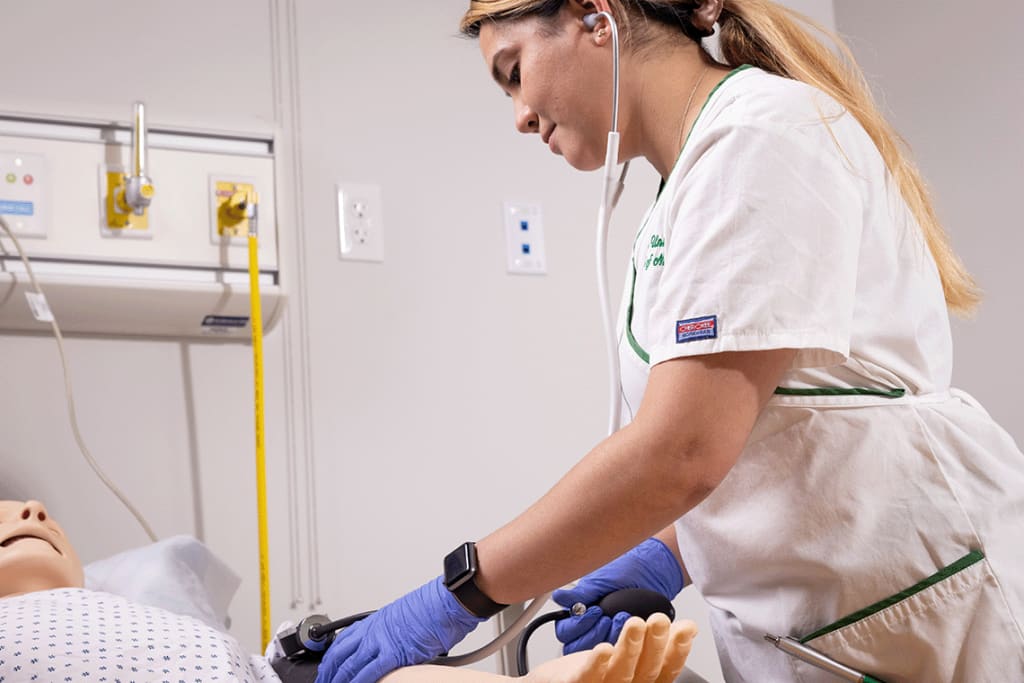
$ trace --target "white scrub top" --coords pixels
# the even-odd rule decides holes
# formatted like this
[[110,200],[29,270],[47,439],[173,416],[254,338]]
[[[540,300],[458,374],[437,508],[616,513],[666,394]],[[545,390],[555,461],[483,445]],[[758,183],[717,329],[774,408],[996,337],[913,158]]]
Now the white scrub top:
[[790,635],[887,682],[1024,680],[1024,454],[972,399],[950,388],[952,349],[947,311],[936,265],[907,207],[869,136],[835,101],[808,85],[747,67],[735,71],[711,94],[635,241],[622,310],[621,355],[625,414],[629,418],[640,404],[651,366],[671,359],[729,351],[798,349],[793,366],[758,421],[740,459],[716,491],[676,523],[679,543],[689,575],[712,608],[712,622],[726,680],[768,683],[775,681],[831,682],[835,678],[782,654],[762,638],[765,634]]

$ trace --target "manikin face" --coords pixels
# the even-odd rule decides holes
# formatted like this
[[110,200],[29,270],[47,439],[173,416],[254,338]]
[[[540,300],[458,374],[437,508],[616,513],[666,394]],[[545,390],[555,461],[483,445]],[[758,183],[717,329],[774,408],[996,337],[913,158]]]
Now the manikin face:
[[36,501],[0,501],[0,598],[31,592],[67,587],[82,587],[84,582],[82,566],[76,554],[59,525],[51,518],[42,504]]
[[562,155],[575,169],[594,170],[603,166],[608,132],[611,124],[611,50],[606,33],[600,36],[583,25],[581,11],[575,3],[567,3],[556,17],[549,19],[534,17],[496,22],[484,22],[480,29],[479,43],[487,67],[504,92],[512,98],[516,127],[520,132],[537,134],[553,153]]

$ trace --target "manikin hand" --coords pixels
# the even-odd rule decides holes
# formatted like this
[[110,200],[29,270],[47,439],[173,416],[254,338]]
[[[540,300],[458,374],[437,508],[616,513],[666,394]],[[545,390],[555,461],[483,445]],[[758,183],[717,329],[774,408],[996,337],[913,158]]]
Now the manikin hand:
[[615,645],[603,643],[591,650],[568,655],[545,663],[529,674],[525,680],[531,683],[670,683],[676,680],[683,668],[692,646],[692,641],[698,629],[693,621],[670,622],[664,614],[656,613],[645,621],[635,616],[627,620]]
[[527,683],[670,683],[678,677],[690,652],[697,629],[693,621],[681,621],[671,624],[665,615],[656,612],[646,622],[638,617],[632,617],[626,623],[616,644],[602,643],[593,649],[561,657],[539,666],[524,678],[516,679],[491,673],[432,665],[413,666],[398,670],[383,679],[383,683],[501,683],[518,679]]

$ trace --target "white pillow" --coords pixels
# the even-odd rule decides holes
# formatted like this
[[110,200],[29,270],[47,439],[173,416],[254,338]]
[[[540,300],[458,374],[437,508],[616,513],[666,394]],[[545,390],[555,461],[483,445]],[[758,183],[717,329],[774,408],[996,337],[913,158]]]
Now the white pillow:
[[190,536],[181,535],[162,540],[156,543],[127,551],[85,566],[85,588],[122,596],[140,603],[165,609],[171,612],[196,618],[216,629],[225,630],[229,623],[226,610],[241,582],[240,577],[218,558],[201,542]]

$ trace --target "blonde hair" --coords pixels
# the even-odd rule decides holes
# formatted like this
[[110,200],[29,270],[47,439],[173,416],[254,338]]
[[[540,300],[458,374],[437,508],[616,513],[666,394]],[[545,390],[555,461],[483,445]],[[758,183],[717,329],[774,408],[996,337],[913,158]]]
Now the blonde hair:
[[[725,65],[733,67],[749,64],[778,75],[807,83],[827,93],[855,117],[873,141],[921,230],[938,269],[947,305],[955,314],[966,315],[973,311],[981,299],[978,287],[953,249],[936,213],[921,174],[907,152],[903,141],[878,109],[867,83],[850,50],[839,37],[801,14],[768,0],[724,0],[719,22],[719,44]],[[460,26],[463,34],[476,37],[483,22],[511,20],[531,16],[554,16],[567,0],[472,0]],[[625,43],[630,41],[631,15],[654,18],[664,22],[668,16],[685,26],[690,12],[698,6],[697,0],[611,0],[622,27]],[[838,55],[811,33],[808,28],[828,38],[838,49]]]

